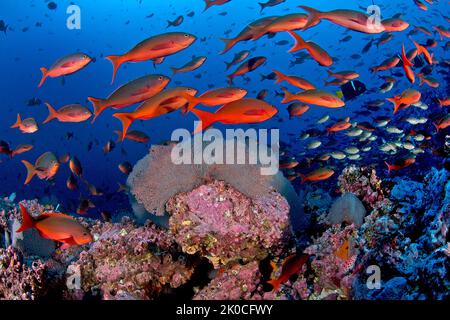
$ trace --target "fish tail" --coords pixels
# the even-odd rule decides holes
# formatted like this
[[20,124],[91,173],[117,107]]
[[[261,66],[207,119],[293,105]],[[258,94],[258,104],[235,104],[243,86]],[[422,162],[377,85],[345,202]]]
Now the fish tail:
[[44,120],[43,124],[45,124],[58,117],[58,113],[57,112],[49,103],[45,103],[48,109],[49,113],[48,117]]
[[334,73],[330,70],[326,70],[328,74],[328,78],[331,77],[335,76],[334,75]]
[[33,165],[29,162],[25,160],[22,160],[22,162],[25,166],[27,170],[27,175],[26,179],[24,183],[24,185],[27,185],[29,183],[36,173],[36,171]]
[[233,85],[235,76],[234,74],[229,74],[231,75],[227,75],[227,77],[229,80],[229,85]]
[[91,122],[92,123],[94,123],[97,118],[107,107],[104,103],[105,100],[97,98],[91,97],[86,98],[92,103],[94,110],[94,116]]
[[125,138],[127,134],[128,130],[130,126],[134,121],[135,119],[132,115],[131,113],[117,113],[112,115],[122,122],[123,129],[121,137],[120,137],[122,142]]
[[310,7],[306,6],[298,6],[301,8],[306,11],[307,11],[308,15],[308,20],[302,30],[306,30],[318,23],[319,23],[322,18],[322,12]]
[[263,3],[257,3],[259,4],[261,8],[260,9],[260,13],[265,9],[266,5]]
[[433,124],[435,127],[437,131],[438,134],[440,130],[440,129],[438,124],[434,123]]
[[223,51],[219,54],[223,54],[229,51],[236,43],[235,39],[231,39],[221,38],[221,40],[225,43],[225,47]]
[[278,290],[281,284],[279,280],[275,279],[273,279],[266,282],[271,285],[273,287],[272,292],[274,292]]
[[404,45],[402,45],[402,60],[405,65],[411,67],[415,65],[407,58]]
[[213,123],[216,122],[216,118],[214,114],[212,113],[196,109],[193,109],[192,112],[198,117],[201,122],[197,127],[193,133],[194,134],[200,133],[201,132],[208,127]]
[[122,134],[122,132],[118,130],[114,130],[114,131],[118,136],[118,138],[116,142],[121,142]]
[[205,4],[205,7],[203,11],[204,12],[210,8],[212,6],[213,2],[214,1],[208,0],[204,0]]
[[386,100],[394,104],[394,115],[398,110],[399,106],[400,106],[398,101],[394,98],[387,98]]
[[288,103],[295,100],[294,95],[288,91],[288,89],[284,87],[281,88],[285,95],[284,96],[284,100],[283,98],[282,103]]
[[170,67],[170,68],[172,72],[172,76],[173,76],[178,73],[178,69],[174,67]]
[[113,65],[113,72],[111,84],[114,82],[117,72],[119,68],[123,62],[123,60],[122,56],[114,55],[109,55],[111,56],[107,56],[106,59],[110,60]]
[[229,70],[231,68],[232,64],[231,62],[229,63],[230,62],[225,62],[226,66],[226,70]]
[[306,42],[296,33],[292,31],[286,31],[294,38],[295,42],[294,46],[289,50],[288,51],[289,53],[298,51],[304,49],[306,46]]
[[274,69],[273,72],[277,75],[277,79],[275,83],[276,84],[281,82],[284,81],[285,77],[285,75],[281,73],[281,72]]
[[393,168],[392,164],[391,166],[387,161],[384,161],[384,162],[388,169],[388,173],[392,173],[391,172]]
[[27,210],[23,205],[24,204],[19,203],[20,209],[21,209],[22,219],[22,223],[20,227],[15,231],[18,233],[20,233],[34,227],[34,221]]
[[299,173],[299,176],[301,180],[301,185],[303,185],[307,180],[307,176],[303,174]]
[[168,25],[167,26],[166,28],[168,28],[174,24],[169,20],[167,20]]
[[201,103],[201,100],[198,98],[191,95],[186,94],[182,94],[183,98],[187,100],[188,102],[188,104],[183,109],[183,113],[187,113],[193,110],[197,105]]
[[39,89],[43,84],[48,76],[48,69],[44,67],[41,67],[40,69],[42,73],[42,77],[40,82],[38,86]]
[[16,128],[20,127],[20,126],[22,122],[19,112],[17,115],[17,119],[15,123],[10,127],[12,128]]

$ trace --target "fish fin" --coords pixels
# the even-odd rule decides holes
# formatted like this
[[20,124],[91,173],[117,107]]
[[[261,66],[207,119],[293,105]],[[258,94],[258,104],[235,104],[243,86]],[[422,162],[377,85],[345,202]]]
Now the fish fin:
[[294,95],[288,91],[288,89],[284,87],[281,88],[285,95],[283,101],[282,99],[281,103],[288,103],[294,100]]
[[285,80],[285,75],[279,71],[278,71],[274,69],[273,72],[277,75],[277,79],[275,83],[275,84],[280,83]]
[[107,107],[104,103],[104,101],[106,100],[93,97],[88,97],[87,99],[92,103],[94,110],[94,116],[91,122],[92,123],[94,123],[96,119]]
[[394,104],[394,115],[397,112],[400,105],[395,98],[387,98],[386,100]]
[[167,20],[168,25],[167,26],[166,28],[168,28],[174,24],[169,20]]
[[212,123],[216,122],[216,119],[215,114],[208,112],[196,109],[193,109],[192,112],[198,117],[201,122],[201,124],[197,127],[193,133],[194,134],[196,134],[202,132],[205,128],[209,127]]
[[434,123],[433,124],[435,127],[437,131],[437,133],[439,133],[440,129],[438,125],[439,124]]
[[236,43],[235,39],[231,39],[221,38],[221,40],[225,43],[225,47],[223,51],[219,54],[223,54],[229,51]]
[[121,140],[122,138],[122,132],[118,130],[114,130],[114,131],[118,136],[118,140],[115,142],[119,142],[123,140]]
[[335,76],[334,75],[334,73],[330,70],[326,70],[328,74],[328,78],[331,77]]
[[296,33],[292,31],[286,31],[294,38],[295,42],[294,46],[290,49],[288,51],[289,53],[298,51],[305,48],[306,44],[306,42]]
[[393,168],[394,167],[387,162],[388,161],[384,161],[384,162],[388,169],[388,173],[391,173],[391,171]]
[[173,76],[178,73],[178,69],[174,67],[170,67],[170,68],[172,72],[172,76]]
[[113,72],[111,84],[114,83],[115,78],[118,70],[122,63],[124,62],[122,56],[114,55],[109,55],[111,56],[107,56],[106,59],[110,60],[113,65]]
[[42,73],[42,77],[40,82],[38,86],[39,89],[43,84],[48,76],[48,69],[44,67],[41,67],[40,69]]
[[135,119],[132,115],[131,113],[116,113],[112,115],[122,122],[123,129],[121,139],[122,142],[125,138],[127,133],[130,126],[134,121]]
[[26,179],[24,183],[25,185],[29,183],[36,173],[36,171],[33,165],[29,162],[25,160],[22,160],[22,162],[25,166],[27,170],[27,175]]
[[203,11],[204,12],[210,8],[212,6],[213,2],[214,1],[208,0],[204,0],[205,4],[205,7]]
[[184,99],[185,99],[189,102],[188,103],[183,109],[183,113],[187,113],[193,110],[197,105],[201,103],[201,100],[198,98],[194,96],[183,93],[182,95]]
[[17,114],[17,119],[15,123],[10,127],[12,128],[16,128],[20,127],[20,126],[22,122],[20,115],[21,114]]
[[306,30],[320,22],[321,18],[322,12],[310,7],[306,6],[300,6],[298,7],[308,12],[308,20],[304,27],[303,26],[302,30]]
[[23,204],[19,203],[20,209],[21,209],[22,219],[22,223],[20,227],[16,231],[16,233],[20,233],[34,227],[34,221],[27,210],[24,206]]
[[415,65],[407,58],[404,45],[402,47],[402,60],[405,65],[411,67]]
[[260,9],[260,13],[264,10],[266,6],[265,5],[264,3],[257,3],[259,4],[261,8]]
[[306,175],[299,173],[299,176],[301,180],[301,185],[303,185],[307,180],[307,179]]
[[266,282],[271,285],[273,287],[272,292],[274,292],[278,290],[281,284],[278,279],[273,279]]
[[44,120],[43,124],[45,124],[58,117],[58,113],[49,103],[45,103],[48,109],[49,113],[48,117]]
[[226,66],[226,71],[230,69],[232,65],[231,61],[229,64],[229,62],[225,62]]

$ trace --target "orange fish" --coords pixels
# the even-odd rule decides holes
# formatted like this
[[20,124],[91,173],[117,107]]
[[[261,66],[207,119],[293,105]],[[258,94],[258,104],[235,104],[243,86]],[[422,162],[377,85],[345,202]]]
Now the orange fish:
[[398,111],[406,108],[413,104],[414,104],[420,101],[421,97],[421,93],[419,91],[412,89],[407,89],[400,95],[395,96],[391,98],[386,99],[394,104],[394,114]]
[[198,57],[193,57],[193,59],[189,62],[187,63],[183,66],[179,68],[171,67],[173,74],[174,75],[178,73],[184,73],[188,72],[193,71],[199,68],[203,65],[207,58],[208,57],[202,56]]
[[277,81],[274,83],[280,83],[284,81],[286,81],[290,84],[294,86],[303,90],[313,90],[317,88],[313,85],[313,84],[306,80],[300,77],[294,76],[286,75],[277,70],[273,70],[277,77]]
[[444,37],[449,38],[450,36],[450,30],[446,28],[443,26],[433,26],[434,30],[435,30],[439,33],[441,41],[442,40],[444,39]]
[[327,70],[328,74],[328,77],[335,77],[336,79],[345,80],[353,80],[359,77],[360,75],[357,73],[353,71],[349,71],[333,72],[329,70]]
[[272,291],[276,291],[279,289],[280,285],[288,281],[290,277],[297,274],[301,271],[303,266],[309,259],[309,255],[305,254],[301,255],[294,254],[285,259],[283,263],[280,276],[276,279],[269,280],[268,283],[272,285],[273,288]]
[[171,79],[163,75],[158,74],[156,75],[148,75],[129,82],[123,85],[116,90],[106,99],[100,99],[92,97],[88,97],[88,100],[92,102],[94,109],[94,113],[95,115],[92,121],[92,124],[96,119],[104,110],[108,108],[121,109],[136,103],[144,101],[152,97],[162,91],[167,86]]
[[416,42],[412,40],[412,41],[416,47],[418,56],[419,55],[424,55],[425,59],[429,65],[433,65],[433,58],[434,54],[430,54],[428,50],[423,46],[422,46]]
[[95,208],[95,204],[88,199],[80,199],[80,202],[76,212],[78,213],[76,214],[82,215],[86,214],[90,209]]
[[61,122],[67,122],[76,123],[83,122],[89,119],[92,115],[91,111],[82,105],[76,104],[67,105],[58,110],[58,111],[53,108],[49,103],[45,103],[47,107],[49,112],[48,116],[43,123],[44,124],[48,123],[54,119],[58,119]]
[[[125,139],[126,139],[140,143],[148,143],[150,139],[147,134],[146,134],[143,132],[135,130],[131,130],[133,131],[128,131],[128,132],[125,137]],[[118,135],[119,142],[121,140],[122,136],[122,132],[117,130],[113,131]]]
[[450,125],[450,114],[448,114],[445,116],[436,123],[434,123],[435,128],[436,127],[438,133],[441,130],[448,128]]
[[385,161],[386,167],[387,165],[388,171],[389,173],[394,170],[396,171],[401,170],[405,168],[410,166],[415,163],[415,158],[411,157],[407,157],[409,158],[406,158],[398,160],[393,164],[392,165]]
[[287,52],[295,52],[304,49],[306,49],[313,59],[318,62],[322,66],[329,66],[333,64],[333,60],[329,54],[317,44],[311,41],[304,41],[299,35],[292,31],[287,31],[295,40],[295,45]]
[[253,40],[256,40],[266,34],[271,34],[288,31],[299,30],[303,28],[308,20],[308,15],[301,13],[293,13],[295,14],[290,14],[278,17],[265,27],[260,30],[260,34],[253,37]]
[[414,0],[415,5],[419,8],[424,11],[427,11],[428,9],[428,8],[424,3],[419,0]]
[[397,18],[389,18],[391,19],[386,19],[382,21],[381,22],[382,28],[383,26],[385,32],[400,32],[405,30],[409,27],[409,23],[401,19]]
[[310,107],[304,104],[296,103],[292,103],[287,107],[289,114],[291,120],[293,117],[297,117],[301,116],[305,113],[310,109]]
[[76,220],[72,217],[65,214],[57,213],[42,213],[36,220],[32,218],[25,207],[21,203],[20,205],[22,216],[22,226],[15,232],[19,233],[32,228],[37,230],[41,237],[63,243],[62,249],[66,249],[75,245],[83,245],[92,242],[93,239],[88,230]]
[[231,1],[232,0],[204,0],[205,4],[205,7],[204,12],[210,8],[210,7],[218,5],[222,5],[227,3]]
[[349,121],[351,120],[348,118],[344,120],[336,123],[326,128],[326,130],[328,133],[332,133],[341,131],[346,130],[352,126],[352,125]]
[[82,168],[81,163],[77,157],[73,156],[70,158],[69,167],[72,173],[79,177],[81,177],[83,173],[83,169]]
[[23,159],[22,162],[25,166],[27,170],[27,175],[26,179],[24,183],[26,186],[36,174],[41,180],[45,179],[48,180],[53,178],[56,174],[60,166],[59,162],[54,154],[50,152],[46,152],[39,157],[36,161],[34,166],[29,162]]
[[251,23],[242,30],[235,38],[227,39],[222,38],[221,40],[225,43],[225,47],[221,54],[228,52],[232,48],[239,42],[244,41],[252,40],[260,35],[260,30],[262,30],[266,27],[276,19],[279,17],[273,16],[268,16],[270,17],[265,17],[257,20]]
[[388,59],[387,59],[384,61],[378,66],[376,66],[369,69],[373,72],[385,71],[393,68],[397,66],[400,61],[400,58],[396,56],[393,57]]
[[316,182],[326,180],[333,176],[335,172],[332,169],[328,168],[320,168],[308,174],[299,174],[299,175],[301,179],[301,184],[303,184],[308,181],[312,182]]
[[259,56],[260,57],[255,57],[248,60],[242,63],[236,70],[236,71],[226,77],[229,78],[231,83],[232,83],[234,78],[238,76],[241,76],[249,72],[253,71],[265,63],[267,59],[265,57]]
[[188,112],[195,108],[199,104],[211,107],[222,105],[244,98],[247,94],[247,90],[239,88],[229,87],[219,88],[207,91],[198,97],[193,96],[188,94],[184,94],[183,97],[187,100],[189,104],[184,112]]
[[345,240],[343,244],[336,250],[335,255],[341,259],[341,260],[346,261],[350,258],[351,252],[351,243],[349,239]]
[[70,174],[66,182],[66,185],[69,190],[74,190],[78,188],[78,183],[76,179],[73,174]]
[[41,87],[47,78],[48,77],[54,78],[57,77],[69,75],[74,73],[82,69],[89,64],[92,60],[88,55],[81,53],[77,53],[75,54],[69,55],[58,60],[52,65],[50,69],[43,67],[41,69],[43,75],[38,87]]
[[11,153],[11,157],[13,157],[20,154],[27,152],[33,149],[34,147],[33,145],[29,144],[19,144]]
[[135,111],[127,113],[116,113],[112,115],[121,121],[123,127],[121,140],[124,140],[131,124],[136,120],[148,120],[177,110],[187,105],[188,101],[183,96],[183,94],[195,95],[198,91],[194,89],[186,87],[178,87],[172,88],[163,91],[139,105]]
[[381,24],[370,23],[369,17],[367,14],[359,12],[352,10],[335,10],[328,12],[322,12],[307,6],[298,6],[308,12],[309,17],[308,21],[303,29],[303,31],[317,24],[322,20],[327,20],[333,23],[344,27],[348,29],[365,33],[374,34],[381,33],[385,31],[385,27]]
[[121,172],[127,175],[130,174],[133,168],[131,164],[127,161],[124,161],[126,162],[120,163],[118,167]]
[[29,133],[27,134],[35,133],[39,129],[37,124],[34,118],[29,118],[22,120],[19,113],[18,115],[17,113],[17,118],[16,123],[15,123],[10,127],[13,128],[19,128],[19,130],[23,133]]
[[345,106],[345,102],[340,99],[336,96],[328,92],[319,90],[309,90],[295,94],[290,93],[287,89],[283,87],[282,90],[284,91],[285,95],[284,99],[283,99],[282,103],[288,103],[297,100],[304,103],[311,104],[323,107],[330,108],[339,108]]
[[411,68],[411,67],[415,65],[407,58],[405,51],[404,44],[402,47],[402,60],[403,68],[407,77],[411,84],[415,82],[415,77],[414,73]]
[[196,40],[195,36],[188,33],[176,32],[171,32],[158,35],[147,39],[138,44],[128,52],[122,55],[112,55],[105,57],[113,63],[113,70],[112,83],[113,83],[118,70],[123,63],[132,62],[140,62],[150,60],[154,60],[174,54],[187,48]]
[[440,84],[437,79],[434,78],[429,76],[425,76],[421,73],[419,73],[418,76],[420,80],[419,86],[423,86],[423,84],[427,84],[429,86],[433,88],[437,88],[441,85]]
[[194,134],[199,133],[214,123],[231,124],[244,124],[261,123],[273,117],[278,111],[275,107],[261,100],[250,98],[246,98],[234,101],[224,105],[214,113],[211,113],[196,109],[191,111],[200,119],[201,123],[195,130]]
[[448,97],[446,97],[442,99],[437,99],[438,103],[439,103],[440,107],[449,106],[450,104],[450,98]]

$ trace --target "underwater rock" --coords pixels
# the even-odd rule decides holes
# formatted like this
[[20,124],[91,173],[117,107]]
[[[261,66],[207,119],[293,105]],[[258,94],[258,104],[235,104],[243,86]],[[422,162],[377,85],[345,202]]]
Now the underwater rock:
[[45,298],[47,292],[47,288],[45,280],[45,265],[39,260],[34,261],[29,267],[25,262],[21,253],[12,247],[8,247],[7,249],[0,249],[0,300],[6,299],[7,300],[36,300]]
[[382,285],[382,289],[371,293],[372,299],[377,300],[403,300],[403,296],[407,285],[407,280],[402,277],[396,277],[391,279]]
[[263,196],[251,199],[223,181],[214,181],[186,193],[181,193],[169,200],[166,207],[170,217],[169,221],[170,229],[178,243],[186,253],[193,254],[198,252],[210,260],[216,268],[237,260],[241,260],[247,263],[251,261],[264,259],[270,253],[275,254],[279,253],[289,239],[290,234],[289,213],[289,206],[285,198],[273,191]]
[[346,222],[350,224],[354,223],[358,227],[363,224],[366,211],[361,201],[352,193],[346,193],[340,197],[341,198],[336,199],[332,206],[328,215],[328,221],[332,224],[339,224],[343,222]]
[[122,223],[117,224],[96,222],[91,228],[91,232],[96,240],[86,251],[81,252],[79,259],[71,264],[68,269],[73,270],[79,270],[81,277],[80,287],[83,292],[76,288],[67,290],[66,296],[74,299],[81,298],[86,295],[97,296],[107,300],[118,299],[155,299],[165,287],[177,288],[186,282],[191,277],[193,270],[193,266],[188,266],[187,257],[179,253],[179,248],[174,242],[172,236],[149,222],[144,227],[138,227],[128,219],[124,219]]
[[[138,161],[128,178],[127,183],[134,200],[143,205],[148,212],[158,215],[165,215],[165,203],[175,195],[184,192],[188,192],[212,180],[218,180],[227,182],[242,193],[251,198],[259,197],[269,193],[275,189],[288,200],[291,211],[292,221],[295,227],[303,228],[305,223],[301,201],[291,184],[280,171],[274,176],[261,175],[262,166],[258,164],[215,164],[209,165],[204,163],[200,165],[174,164],[171,157],[173,145],[154,145],[147,156]],[[247,144],[236,142],[236,150],[245,150],[246,159],[250,158]],[[138,214],[142,219],[142,209]]]

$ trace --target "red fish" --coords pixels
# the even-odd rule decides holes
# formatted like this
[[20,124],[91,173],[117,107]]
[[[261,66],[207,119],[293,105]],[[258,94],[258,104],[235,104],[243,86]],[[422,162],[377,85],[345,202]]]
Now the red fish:
[[402,60],[403,68],[407,77],[411,84],[415,82],[415,77],[414,73],[411,68],[411,67],[415,65],[407,58],[405,51],[404,44],[402,47]]
[[69,55],[58,60],[48,69],[44,67],[41,68],[42,76],[41,80],[38,87],[41,87],[47,78],[48,77],[54,78],[57,77],[69,75],[74,73],[82,69],[89,64],[92,60],[88,55],[81,53],[77,53],[75,54]]
[[317,44],[311,41],[305,41],[296,33],[292,31],[287,32],[295,39],[296,43],[288,52],[295,52],[304,49],[306,49],[313,59],[317,61],[321,66],[329,66],[333,64],[333,60],[329,54]]
[[298,274],[301,270],[303,266],[309,259],[309,255],[305,254],[301,255],[294,254],[285,259],[282,266],[280,276],[276,279],[269,280],[268,283],[272,285],[273,289],[272,291],[276,291],[279,289],[280,285],[288,281],[291,276]]
[[407,157],[409,158],[406,158],[398,160],[393,164],[392,165],[385,161],[385,163],[388,169],[388,172],[391,173],[391,171],[395,170],[396,171],[401,170],[405,168],[410,166],[415,163],[415,158],[411,157]]
[[37,230],[41,237],[63,243],[62,249],[66,249],[75,245],[83,245],[92,242],[93,239],[88,230],[76,220],[72,217],[65,214],[57,213],[42,213],[37,219],[33,219],[24,206],[20,204],[22,216],[22,226],[15,232],[19,233],[32,228]]
[[231,1],[232,0],[204,0],[205,4],[205,7],[204,12],[210,8],[210,7],[218,5],[222,5],[227,3]]

